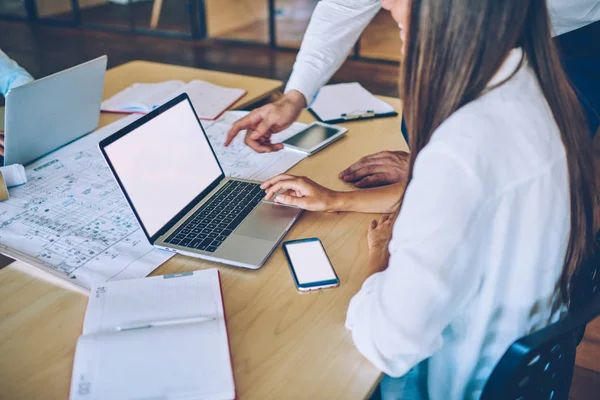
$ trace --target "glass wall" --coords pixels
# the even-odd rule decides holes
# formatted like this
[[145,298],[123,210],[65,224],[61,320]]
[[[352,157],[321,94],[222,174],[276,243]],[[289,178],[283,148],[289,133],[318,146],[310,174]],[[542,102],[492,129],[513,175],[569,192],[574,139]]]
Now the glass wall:
[[370,58],[396,61],[400,61],[401,55],[401,50],[402,42],[399,36],[399,29],[396,22],[394,21],[389,12],[382,10],[374,17],[363,33],[360,40],[360,56]]
[[0,16],[16,17],[21,18],[27,18],[27,13],[24,4],[22,0],[2,0],[0,3]]
[[191,35],[191,17],[197,12],[194,2],[190,0],[78,0],[80,5],[81,24],[90,26],[115,28],[125,30],[167,32],[186,35]]
[[299,48],[313,11],[319,0],[276,0],[275,4],[276,6],[275,22],[276,30],[276,42],[277,46]]
[[213,38],[264,43],[269,43],[269,2],[266,0],[204,0],[208,37]]

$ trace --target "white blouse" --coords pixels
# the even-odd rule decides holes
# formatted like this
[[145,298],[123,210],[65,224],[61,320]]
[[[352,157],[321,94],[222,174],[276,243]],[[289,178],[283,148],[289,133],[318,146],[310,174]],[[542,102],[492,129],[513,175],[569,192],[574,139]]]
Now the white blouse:
[[[558,292],[558,287],[569,234],[570,206],[566,155],[557,126],[531,69],[524,63],[520,70],[508,81],[458,110],[435,131],[430,142],[417,157],[413,179],[407,189],[402,209],[395,224],[389,249],[391,256],[388,269],[370,277],[350,302],[346,324],[359,351],[377,367],[392,377],[401,377],[422,361],[427,360],[427,387],[430,399],[474,399],[479,397],[487,379],[497,362],[513,341],[558,320],[564,308]],[[521,49],[514,49],[488,86],[501,82],[515,71],[523,54]]]

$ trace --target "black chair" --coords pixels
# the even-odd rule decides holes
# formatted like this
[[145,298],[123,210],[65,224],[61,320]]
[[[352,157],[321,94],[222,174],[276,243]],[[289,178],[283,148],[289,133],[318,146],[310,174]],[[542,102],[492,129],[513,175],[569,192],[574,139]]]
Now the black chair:
[[581,284],[572,300],[573,305],[567,317],[558,322],[514,342],[499,361],[487,382],[482,395],[481,400],[557,400],[568,399],[574,369],[577,345],[581,342],[587,324],[600,314],[600,253],[600,232],[597,233],[597,253],[582,268]]

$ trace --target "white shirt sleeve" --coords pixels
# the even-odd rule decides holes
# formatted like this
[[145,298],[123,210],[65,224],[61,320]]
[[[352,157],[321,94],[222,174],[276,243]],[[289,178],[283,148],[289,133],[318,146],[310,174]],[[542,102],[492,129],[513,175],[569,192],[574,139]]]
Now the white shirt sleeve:
[[381,0],[320,0],[314,10],[285,91],[286,93],[294,89],[300,91],[305,97],[308,105],[312,102],[317,92],[333,75],[345,60],[364,29],[381,8]]
[[547,3],[553,32],[553,36],[564,34],[600,20],[600,0],[548,0]]
[[361,289],[351,300],[347,314],[346,327],[352,331],[352,336],[357,349],[378,368],[393,377],[402,376],[418,363],[434,354],[442,345],[442,333],[460,309],[476,292],[481,274],[477,266],[470,262],[473,251],[461,247],[470,230],[470,226],[483,200],[483,186],[471,168],[456,155],[430,143],[419,155],[415,165],[413,179],[407,189],[402,210],[395,224],[393,235],[389,248],[391,257],[388,268],[384,271],[373,275],[365,281]]

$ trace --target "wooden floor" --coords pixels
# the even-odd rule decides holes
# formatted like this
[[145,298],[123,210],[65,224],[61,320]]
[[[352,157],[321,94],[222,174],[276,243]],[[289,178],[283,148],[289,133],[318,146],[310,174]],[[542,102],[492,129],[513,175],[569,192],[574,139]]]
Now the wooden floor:
[[[24,23],[0,21],[0,48],[31,72],[34,77],[39,78],[104,54],[108,54],[110,67],[138,59],[204,68],[284,80],[289,77],[295,57],[295,52],[275,51],[263,46],[248,46],[207,41],[203,43],[186,40],[159,38],[44,26],[30,26]],[[600,318],[588,326],[586,337],[579,350],[576,371],[573,383],[571,398],[577,400],[600,399]],[[398,67],[392,65],[352,61],[347,61],[333,79],[334,82],[359,80],[365,87],[377,94],[397,96]],[[600,167],[600,134],[595,143]]]

